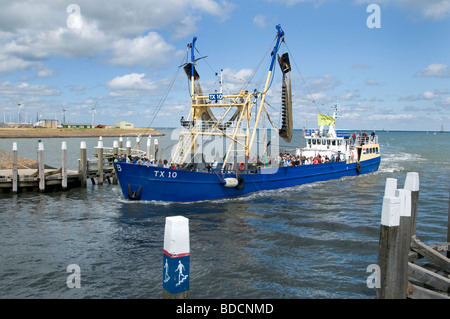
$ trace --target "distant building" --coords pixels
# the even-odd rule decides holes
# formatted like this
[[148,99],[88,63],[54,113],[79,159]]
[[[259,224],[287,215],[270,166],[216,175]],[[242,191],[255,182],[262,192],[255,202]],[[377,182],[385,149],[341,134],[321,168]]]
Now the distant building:
[[134,128],[134,124],[127,122],[123,121],[119,121],[117,122],[116,123],[116,128],[123,129],[127,129]]
[[64,128],[69,128],[84,129],[93,128],[92,125],[93,124],[83,123],[63,123],[62,126]]
[[57,128],[58,126],[58,120],[45,119],[41,119],[36,123],[33,125],[36,127],[53,128]]

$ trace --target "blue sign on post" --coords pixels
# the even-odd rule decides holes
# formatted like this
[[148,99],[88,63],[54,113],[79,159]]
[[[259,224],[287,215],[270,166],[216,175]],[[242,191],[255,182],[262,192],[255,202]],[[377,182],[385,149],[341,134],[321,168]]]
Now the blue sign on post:
[[189,290],[189,278],[190,258],[190,254],[183,254],[176,256],[169,256],[164,250],[163,261],[163,289],[172,294],[182,293]]
[[164,237],[163,262],[163,298],[174,299],[183,298],[187,298],[187,294],[189,290],[190,253],[189,232],[189,220],[182,216],[173,216],[171,217],[166,217],[166,221]]

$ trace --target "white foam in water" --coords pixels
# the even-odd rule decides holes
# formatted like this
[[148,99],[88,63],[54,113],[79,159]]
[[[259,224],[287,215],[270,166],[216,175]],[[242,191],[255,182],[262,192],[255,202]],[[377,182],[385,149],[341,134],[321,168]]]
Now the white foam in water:
[[419,154],[403,153],[402,152],[395,154],[387,154],[382,156],[381,163],[379,169],[380,172],[399,172],[404,170],[403,164],[410,162],[410,161],[419,162],[423,161],[423,158]]

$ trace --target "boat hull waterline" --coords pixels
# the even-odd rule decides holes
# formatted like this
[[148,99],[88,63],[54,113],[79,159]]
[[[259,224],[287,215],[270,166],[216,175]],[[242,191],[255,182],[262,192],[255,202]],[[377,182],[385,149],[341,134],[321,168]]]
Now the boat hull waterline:
[[113,163],[123,194],[130,199],[149,201],[176,202],[186,202],[212,200],[237,197],[265,190],[271,190],[311,183],[370,173],[377,171],[379,167],[381,158],[377,157],[369,160],[349,163],[344,161],[319,164],[269,168],[262,169],[258,174],[238,174],[239,185],[235,187],[225,187],[225,178],[237,178],[236,173],[223,174],[219,172],[212,172],[208,173],[142,165],[123,162]]

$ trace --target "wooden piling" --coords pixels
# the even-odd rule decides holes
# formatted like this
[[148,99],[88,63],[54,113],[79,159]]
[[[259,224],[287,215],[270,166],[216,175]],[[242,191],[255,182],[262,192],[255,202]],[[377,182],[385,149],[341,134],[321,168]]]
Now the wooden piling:
[[79,174],[81,185],[82,187],[86,187],[87,185],[86,181],[88,172],[87,169],[87,157],[86,144],[83,140],[80,144],[80,159]]
[[97,151],[97,161],[98,159],[97,166],[97,180],[99,185],[103,185],[104,173],[104,169],[103,171],[104,166],[104,162],[103,143],[102,138],[100,137],[98,142]]
[[184,299],[188,297],[189,286],[190,256],[189,227],[189,223],[188,219],[182,216],[176,216],[172,217],[166,217],[164,240],[163,259],[163,299]]
[[68,186],[67,179],[67,145],[63,140],[61,149],[62,153],[62,158],[61,175],[62,181],[61,179],[61,184],[62,190],[67,190]]
[[[377,299],[402,299],[406,298],[415,299],[450,299],[450,280],[447,275],[450,271],[450,259],[441,253],[449,251],[450,242],[428,246],[421,241],[416,233],[416,227],[419,192],[419,178],[418,173],[408,173],[405,183],[405,189],[396,189],[396,180],[387,178],[384,198],[383,199],[382,218],[379,247],[378,266],[380,270],[379,283],[377,290]],[[415,265],[414,261],[421,258],[429,259],[430,263],[423,266]],[[396,197],[391,197],[394,191]]]
[[408,263],[409,253],[411,245],[411,191],[403,189],[396,189],[396,195],[400,200],[400,211],[399,234],[399,241],[398,262],[398,269],[397,276],[398,274],[397,286],[398,294],[405,298],[408,285]]
[[[449,189],[449,199],[448,212],[448,216],[447,233],[447,242],[450,243],[450,187]],[[450,258],[450,248],[447,252],[447,258]]]
[[44,147],[43,142],[40,141],[38,144],[38,170],[39,186],[39,190],[40,192],[44,192],[45,190],[45,173],[44,154]]
[[416,234],[417,214],[419,195],[419,174],[416,172],[408,172],[406,177],[404,189],[411,191],[411,236],[414,236]]
[[17,193],[18,191],[18,181],[19,177],[18,172],[18,156],[17,143],[15,142],[13,142],[13,148],[12,146],[13,156],[12,175],[12,191],[13,193]]
[[380,234],[379,247],[378,264],[380,268],[380,288],[377,288],[377,299],[398,299],[405,298],[405,291],[402,295],[396,288],[398,275],[397,277],[399,246],[400,203],[400,199],[396,197],[388,197],[384,196],[383,201]]

